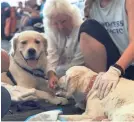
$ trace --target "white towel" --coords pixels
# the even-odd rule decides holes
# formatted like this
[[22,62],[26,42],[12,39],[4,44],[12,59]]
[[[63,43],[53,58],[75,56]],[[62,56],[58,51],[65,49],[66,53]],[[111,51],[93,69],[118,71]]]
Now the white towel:
[[1,85],[7,89],[11,96],[11,100],[15,102],[21,102],[19,101],[23,102],[21,101],[37,100],[37,98],[35,94],[35,89],[34,88],[30,89],[18,86],[14,85],[16,86],[13,86],[9,84],[1,82]]
[[27,118],[25,122],[39,121],[46,121],[44,122],[49,121],[50,122],[51,121],[56,122],[54,121],[58,122],[62,122],[59,120],[58,121],[58,116],[63,113],[62,112],[61,110],[50,110],[52,111],[43,112],[36,115],[31,116]]

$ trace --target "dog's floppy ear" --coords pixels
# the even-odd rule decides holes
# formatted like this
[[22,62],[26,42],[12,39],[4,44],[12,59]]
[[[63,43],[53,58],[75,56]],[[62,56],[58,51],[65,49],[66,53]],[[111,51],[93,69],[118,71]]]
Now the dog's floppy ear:
[[12,56],[16,55],[15,54],[16,49],[17,47],[16,48],[18,38],[20,34],[18,33],[16,33],[13,38],[12,38],[10,42],[11,42],[11,46],[10,53],[8,53]]
[[74,93],[77,88],[77,85],[79,78],[78,76],[74,76],[72,77],[68,76],[66,77],[67,83],[67,92],[66,96],[67,98],[71,97],[73,93]]
[[48,55],[47,49],[48,45],[47,40],[44,33],[41,33],[41,35],[43,38],[44,43],[44,47],[46,55]]

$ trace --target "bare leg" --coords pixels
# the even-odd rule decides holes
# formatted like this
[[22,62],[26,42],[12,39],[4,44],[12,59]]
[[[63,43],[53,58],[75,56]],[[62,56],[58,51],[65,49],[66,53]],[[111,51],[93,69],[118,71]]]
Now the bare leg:
[[107,61],[106,50],[104,46],[98,41],[89,35],[83,32],[80,35],[80,47],[82,52],[84,56],[84,60],[87,67],[98,73],[99,72],[106,71]]

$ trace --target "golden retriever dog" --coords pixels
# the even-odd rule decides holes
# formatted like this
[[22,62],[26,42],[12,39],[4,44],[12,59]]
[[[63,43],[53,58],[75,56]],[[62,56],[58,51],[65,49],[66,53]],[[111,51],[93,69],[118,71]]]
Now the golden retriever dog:
[[66,99],[61,97],[53,96],[52,91],[49,89],[47,81],[45,76],[47,64],[47,41],[43,35],[35,31],[25,31],[15,35],[15,37],[11,40],[10,63],[9,72],[4,72],[1,77],[3,82],[7,83],[11,85],[15,85],[34,90],[34,92],[37,98],[41,100],[46,100],[51,103],[54,104],[66,104],[67,102],[67,100]]
[[81,121],[79,120],[87,121],[85,120],[90,121],[90,119],[94,119],[98,117],[102,117],[107,116],[108,118],[108,120],[115,121],[134,121],[134,81],[122,78],[120,78],[120,80],[116,88],[111,91],[104,99],[100,100],[97,96],[97,90],[93,90],[92,87],[97,74],[91,70],[83,66],[75,66],[67,70],[67,71],[65,76],[61,77],[58,82],[57,85],[63,90],[58,92],[57,91],[57,95],[64,96],[68,98],[72,96],[73,96],[78,106],[83,109],[84,109],[85,106],[85,112],[81,115],[60,115],[60,118],[64,118],[65,120],[74,121]]

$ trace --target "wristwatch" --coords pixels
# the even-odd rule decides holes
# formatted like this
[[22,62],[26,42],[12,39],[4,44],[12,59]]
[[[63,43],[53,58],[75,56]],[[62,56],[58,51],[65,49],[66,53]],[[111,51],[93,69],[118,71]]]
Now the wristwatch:
[[125,72],[121,66],[117,64],[114,64],[113,67],[118,68],[116,69],[120,70],[121,74],[122,77],[125,73]]

